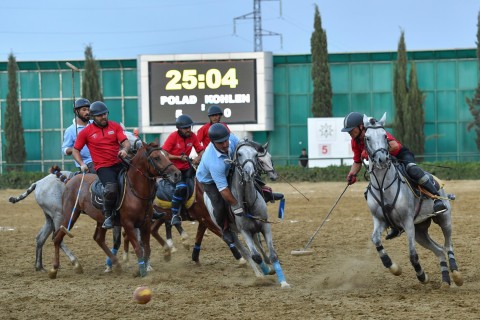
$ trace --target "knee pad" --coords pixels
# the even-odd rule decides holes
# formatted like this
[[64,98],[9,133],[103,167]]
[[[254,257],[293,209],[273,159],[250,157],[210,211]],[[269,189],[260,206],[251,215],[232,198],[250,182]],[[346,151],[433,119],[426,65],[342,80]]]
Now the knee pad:
[[186,194],[187,190],[187,184],[184,182],[180,182],[176,184],[176,187],[174,191],[174,196],[180,198],[184,198]]
[[414,163],[409,163],[406,167],[407,172],[411,178],[417,181],[417,183],[421,185],[427,182],[429,179],[426,173]]
[[104,198],[107,200],[112,201],[116,200],[117,196],[118,188],[118,184],[116,183],[107,183],[104,188]]

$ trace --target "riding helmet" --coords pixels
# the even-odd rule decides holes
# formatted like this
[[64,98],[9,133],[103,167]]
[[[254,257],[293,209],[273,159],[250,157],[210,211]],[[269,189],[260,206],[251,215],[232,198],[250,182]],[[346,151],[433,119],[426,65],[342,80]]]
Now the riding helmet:
[[217,143],[226,141],[229,138],[230,134],[229,130],[223,124],[219,123],[216,123],[211,125],[208,131],[208,135],[211,141]]
[[193,121],[191,117],[187,115],[180,115],[176,120],[176,126],[178,129],[183,128],[188,128],[192,126],[193,125]]
[[349,132],[361,124],[363,124],[363,116],[361,113],[355,112],[350,112],[344,119],[344,128],[340,130],[343,132]]
[[208,116],[219,115],[223,115],[223,113],[220,107],[216,105],[212,105],[214,106],[209,107],[208,112]]
[[95,116],[101,115],[109,112],[107,107],[104,102],[98,101],[94,101],[90,106],[90,115]]
[[90,107],[91,104],[89,100],[84,98],[80,98],[76,100],[74,104],[74,110],[79,109],[83,107]]

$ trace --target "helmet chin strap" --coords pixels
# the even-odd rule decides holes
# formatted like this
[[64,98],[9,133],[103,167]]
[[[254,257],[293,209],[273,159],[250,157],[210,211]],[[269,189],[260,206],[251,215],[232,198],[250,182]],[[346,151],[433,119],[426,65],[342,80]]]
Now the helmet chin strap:
[[365,129],[360,128],[360,124],[359,126],[356,126],[359,128],[359,132],[357,136],[354,138],[357,143],[360,143],[360,137],[362,133],[364,130]]

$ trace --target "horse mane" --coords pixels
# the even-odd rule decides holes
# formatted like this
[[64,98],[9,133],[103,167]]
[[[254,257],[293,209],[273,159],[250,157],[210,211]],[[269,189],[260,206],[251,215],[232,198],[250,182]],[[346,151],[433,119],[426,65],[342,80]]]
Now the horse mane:
[[61,173],[61,169],[58,165],[54,165],[50,168],[49,172],[52,174],[56,175],[56,176],[61,182],[66,183],[68,182],[69,178]]

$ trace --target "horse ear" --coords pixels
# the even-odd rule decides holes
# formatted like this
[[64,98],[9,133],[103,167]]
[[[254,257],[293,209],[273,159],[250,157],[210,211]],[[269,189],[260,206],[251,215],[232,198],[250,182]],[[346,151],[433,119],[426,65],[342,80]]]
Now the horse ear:
[[363,122],[365,127],[368,127],[369,125],[369,118],[368,116],[364,114],[363,117]]
[[380,120],[378,122],[382,125],[380,126],[384,126],[386,119],[386,112],[385,112]]
[[267,141],[263,146],[264,149],[267,150],[269,143],[269,141]]

